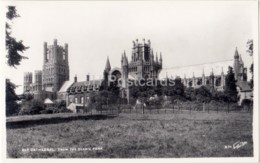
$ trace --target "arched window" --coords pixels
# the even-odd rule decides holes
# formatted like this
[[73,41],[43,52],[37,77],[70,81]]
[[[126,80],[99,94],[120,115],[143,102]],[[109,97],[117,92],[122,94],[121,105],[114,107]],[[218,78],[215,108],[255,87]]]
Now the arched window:
[[189,87],[191,87],[193,83],[191,82],[193,81],[189,81],[188,85],[189,83]]
[[65,60],[66,59],[65,54],[65,52],[64,51],[62,57],[63,55],[63,60]]
[[221,84],[221,78],[219,76],[216,80],[216,84],[215,82],[216,86],[220,86]]
[[202,79],[198,79],[197,81],[197,85],[201,85],[202,83]]

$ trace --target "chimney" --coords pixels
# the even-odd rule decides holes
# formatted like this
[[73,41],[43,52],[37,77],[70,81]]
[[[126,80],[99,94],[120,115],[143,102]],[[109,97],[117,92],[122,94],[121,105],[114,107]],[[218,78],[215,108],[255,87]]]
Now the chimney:
[[89,81],[90,77],[89,75],[90,74],[86,75],[86,81]]
[[77,76],[75,75],[74,79],[74,83],[78,82],[77,81]]

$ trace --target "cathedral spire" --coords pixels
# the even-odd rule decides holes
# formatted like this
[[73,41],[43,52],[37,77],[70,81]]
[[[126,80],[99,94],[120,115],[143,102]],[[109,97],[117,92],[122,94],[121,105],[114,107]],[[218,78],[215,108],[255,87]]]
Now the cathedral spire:
[[128,59],[127,59],[125,51],[124,51],[123,55],[122,58],[123,56],[122,60],[122,64],[123,66],[128,65]]
[[162,65],[162,53],[160,51],[160,62]]
[[213,76],[214,74],[213,69],[212,67],[211,75]]
[[156,51],[156,63],[158,63],[158,56]]
[[237,48],[236,46],[236,48],[234,58],[237,59],[239,58],[239,54]]
[[242,59],[241,54],[240,55],[240,64],[243,65],[244,63]]
[[105,70],[110,71],[111,69],[110,60],[109,62],[109,57],[107,57],[107,62],[106,63]]
[[123,61],[124,55],[122,53],[121,59],[121,63],[123,63]]

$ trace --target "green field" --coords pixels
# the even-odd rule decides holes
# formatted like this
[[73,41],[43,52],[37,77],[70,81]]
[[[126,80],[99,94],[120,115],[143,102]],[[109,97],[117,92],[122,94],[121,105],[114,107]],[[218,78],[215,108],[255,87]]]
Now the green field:
[[[94,120],[90,118],[76,120],[56,121],[53,123],[36,123],[21,127],[7,127],[7,149],[8,157],[15,158],[97,158],[168,158],[191,157],[225,157],[248,156],[253,156],[252,125],[252,113],[244,112],[234,112],[228,113],[224,112],[214,113],[191,112],[192,114],[185,113],[163,114],[127,114],[123,113],[116,117],[102,118],[98,120]],[[244,143],[240,148],[236,149],[231,146],[238,141]],[[39,151],[29,151],[33,149]]]

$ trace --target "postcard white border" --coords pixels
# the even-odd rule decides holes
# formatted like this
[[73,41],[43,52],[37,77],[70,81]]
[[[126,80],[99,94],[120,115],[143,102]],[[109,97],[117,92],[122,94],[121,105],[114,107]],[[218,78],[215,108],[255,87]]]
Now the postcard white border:
[[[75,158],[67,159],[10,159],[6,158],[6,139],[5,116],[5,105],[4,103],[5,95],[3,90],[5,90],[5,79],[4,66],[5,62],[4,59],[0,59],[0,79],[1,79],[0,83],[2,92],[0,93],[1,107],[0,111],[1,117],[1,131],[0,129],[1,140],[0,144],[1,148],[1,161],[10,163],[33,162],[41,163],[57,161],[66,163],[69,162],[76,162],[80,163],[90,162],[102,162],[106,163],[110,162],[117,163],[124,161],[125,162],[138,162],[149,161],[171,162],[175,161],[180,162],[191,162],[195,163],[204,162],[259,162],[259,116],[260,118],[259,109],[259,100],[258,96],[260,92],[259,89],[259,78],[258,74],[259,66],[258,68],[259,59],[258,44],[259,46],[258,37],[259,35],[257,30],[257,33],[253,39],[254,41],[254,80],[255,84],[254,89],[254,104],[253,127],[254,155],[254,157],[236,157],[224,158],[220,157],[216,158],[212,157],[213,158],[171,158],[167,159],[163,158],[157,159],[104,159],[79,159]],[[6,5],[12,5],[26,3],[62,3],[86,3],[83,1],[36,1],[0,1],[0,9],[1,17],[5,18],[5,9],[4,9]],[[0,35],[1,41],[1,57],[5,57],[5,33],[5,23],[4,19],[1,19],[1,31]],[[221,1],[224,3],[234,2],[243,3],[255,3],[255,16],[260,14],[258,6],[260,1],[256,0],[246,1]],[[204,3],[207,1],[194,1],[196,0],[188,1],[183,2],[179,1],[167,1],[169,3]],[[259,16],[256,17],[258,18],[255,22],[255,26],[259,27]],[[134,3],[147,3],[150,1],[143,1],[139,2],[135,1],[131,1]],[[152,3],[162,3],[166,1],[157,1],[153,0]],[[111,1],[114,3],[124,3],[117,1]],[[210,3],[215,3],[215,1],[210,1]]]

